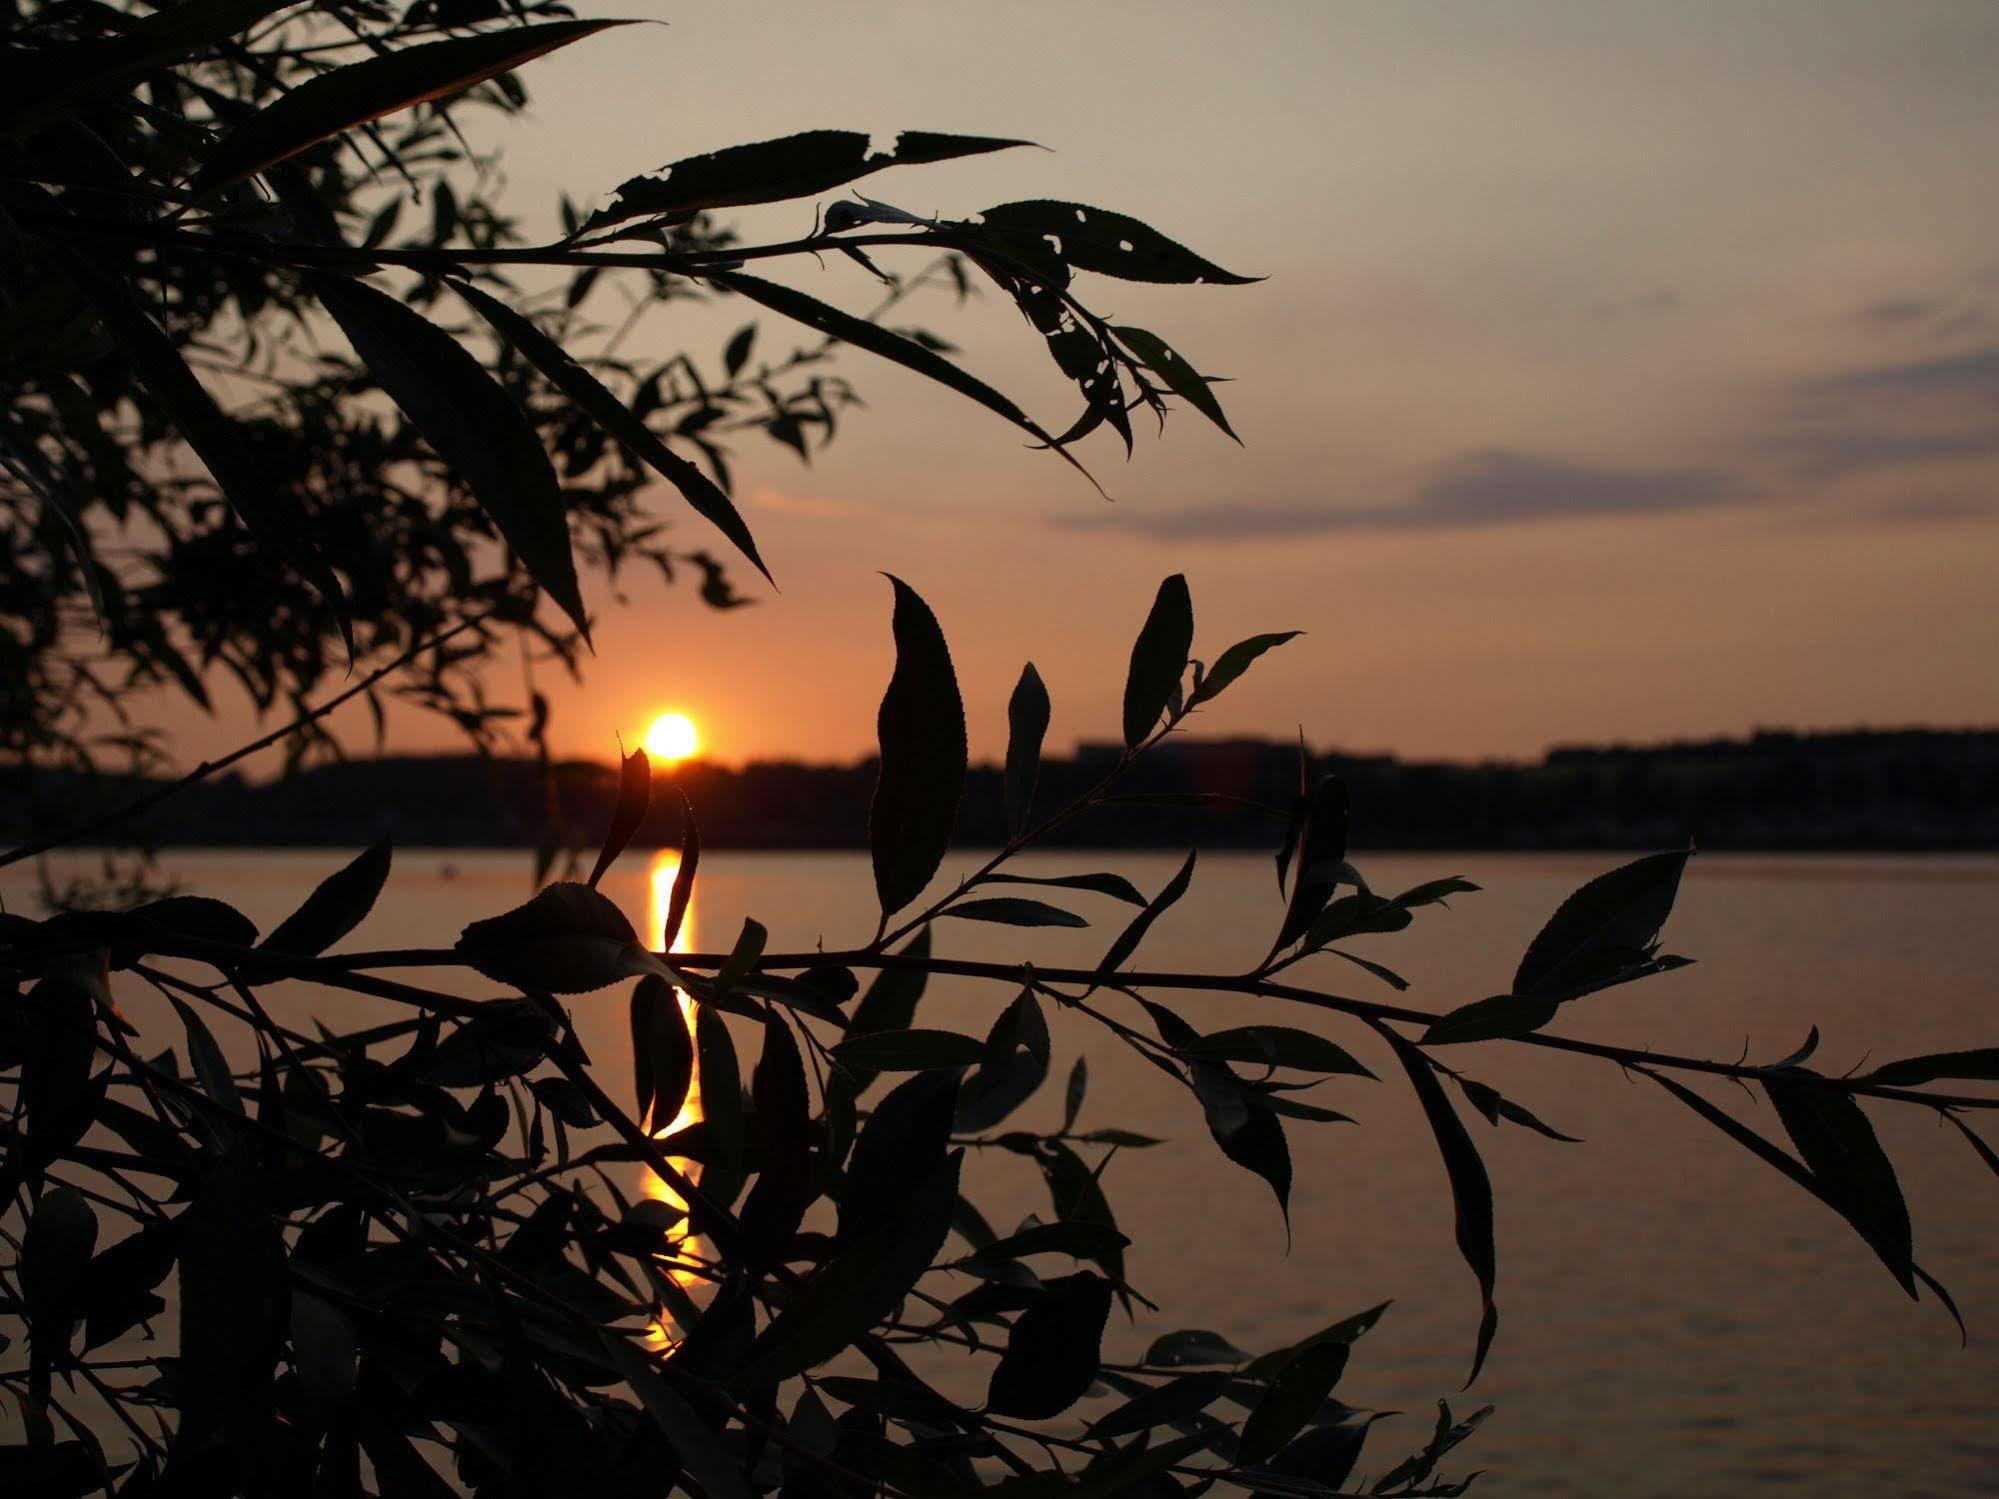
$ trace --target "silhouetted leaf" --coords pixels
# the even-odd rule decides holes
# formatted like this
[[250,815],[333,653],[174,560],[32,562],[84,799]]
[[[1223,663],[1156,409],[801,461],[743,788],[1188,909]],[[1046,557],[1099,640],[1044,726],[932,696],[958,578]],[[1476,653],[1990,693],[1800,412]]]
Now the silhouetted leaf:
[[1493,1233],[1493,1202],[1489,1178],[1476,1147],[1441,1087],[1427,1059],[1413,1046],[1385,1027],[1377,1027],[1402,1064],[1434,1134],[1449,1177],[1455,1209],[1457,1242],[1464,1258],[1479,1281],[1483,1309],[1469,1384],[1477,1379],[1497,1327],[1497,1311],[1493,1296],[1496,1275],[1496,1255]]
[[307,957],[317,956],[349,934],[371,912],[391,870],[392,842],[386,838],[362,852],[348,864],[321,882],[292,915],[283,920],[264,940],[261,946],[274,952]]
[[1089,923],[1081,916],[1037,900],[1013,897],[992,897],[963,900],[946,908],[939,914],[964,919],[1022,927],[1087,927]]
[[885,919],[920,896],[947,852],[966,772],[967,748],[964,714],[949,651],[934,615],[920,597],[899,579],[890,578],[895,598],[892,620],[897,662],[878,714],[880,768],[870,813],[870,844],[877,891]]
[[1429,904],[1443,904],[1450,895],[1462,893],[1477,893],[1481,887],[1461,877],[1452,876],[1425,882],[1409,889],[1394,898],[1394,904],[1406,909]]
[[182,1410],[181,1441],[217,1436],[228,1421],[245,1417],[256,1400],[268,1398],[268,1373],[285,1307],[281,1302],[282,1250],[255,1159],[240,1144],[223,1154],[211,1156],[200,1190],[184,1216],[184,1235],[179,1256],[180,1350],[175,1379]]
[[724,348],[723,359],[726,374],[733,379],[747,363],[756,335],[756,324],[745,325],[732,336]]
[[704,1122],[718,1162],[733,1170],[742,1168],[745,1158],[745,1131],[740,1070],[732,1038],[725,1022],[715,1010],[702,1005],[696,1009],[695,1034],[699,1083]]
[[653,974],[640,979],[631,996],[630,1016],[636,1095],[635,1117],[650,1131],[664,1129],[676,1118],[687,1095],[693,1067],[693,1039],[673,986]]
[[667,1443],[681,1467],[699,1486],[706,1499],[750,1499],[751,1491],[745,1482],[740,1462],[712,1429],[681,1396],[670,1387],[652,1359],[621,1335],[605,1331],[600,1335],[605,1352]]
[[955,1124],[959,1131],[978,1131],[996,1126],[1039,1088],[1046,1077],[1051,1059],[1051,1039],[1038,1001],[1031,989],[1024,989],[996,1019],[985,1040],[979,1067],[962,1081]]
[[471,923],[462,931],[455,948],[462,960],[489,978],[532,992],[563,994],[593,991],[623,978],[653,974],[672,979],[672,972],[642,945],[622,912],[608,898],[587,886],[566,881],[546,887],[524,905],[502,915]]
[[21,1303],[28,1319],[35,1361],[45,1368],[65,1362],[75,1323],[82,1317],[85,1283],[98,1233],[97,1217],[88,1200],[71,1187],[51,1187],[35,1203],[20,1244],[19,1275]]
[[1556,1000],[1506,994],[1491,997],[1459,1007],[1435,1020],[1421,1039],[1425,1045],[1457,1044],[1498,1039],[1511,1039],[1531,1034],[1552,1020],[1559,1006]]
[[1191,652],[1194,626],[1191,599],[1184,575],[1174,574],[1163,581],[1133,647],[1123,698],[1123,734],[1127,748],[1136,747],[1152,733],[1177,691]]
[[1032,662],[1025,666],[1008,702],[1009,735],[1005,767],[1005,802],[1009,837],[1016,837],[1026,829],[1038,778],[1042,748],[1051,713],[1048,692]]
[[452,287],[504,337],[604,431],[674,485],[693,510],[714,525],[767,579],[771,577],[748,527],[728,495],[696,465],[671,450],[630,408],[524,315],[468,283],[453,280]]
[[186,1033],[190,1065],[203,1090],[214,1103],[231,1113],[240,1116],[244,1114],[244,1106],[227,1062],[212,1033],[196,1011],[177,996],[169,994],[168,998],[183,1021]]
[[1049,249],[1039,241],[1056,240],[1055,252],[1070,266],[1136,282],[1244,284],[1258,278],[1237,276],[1213,264],[1132,217],[1084,205],[1047,200],[1027,200],[997,205],[981,213],[981,228],[1000,231],[1001,242],[1023,243],[1045,255]]
[[527,570],[587,638],[588,628],[572,556],[565,504],[552,466],[537,434],[515,403],[460,343],[410,307],[356,278],[313,274],[311,288],[373,375],[429,444],[470,490]]
[[[1111,333],[1175,393],[1182,397],[1234,440],[1239,442],[1207,380],[1159,336],[1137,326],[1112,326]],[[1230,649],[1234,652],[1248,651],[1231,662],[1233,672],[1209,696],[1219,692],[1261,651],[1292,637],[1288,635],[1256,637],[1262,644],[1248,641]]]
[[1065,1088],[1063,1130],[1065,1134],[1073,1130],[1087,1091],[1088,1074],[1087,1059],[1079,1055],[1072,1066]]
[[784,1260],[814,1195],[812,1184],[812,1126],[809,1094],[802,1060],[789,1023],[774,1009],[765,1014],[761,1052],[752,1076],[751,1094],[754,1103],[757,1181],[741,1209],[745,1262],[757,1273]]
[[399,110],[456,93],[596,31],[630,22],[596,20],[557,22],[520,26],[395,48],[305,80],[232,129],[208,152],[190,187],[197,197],[266,169],[324,139]]
[[1128,1247],[1130,1240],[1111,1227],[1079,1220],[1068,1220],[1034,1225],[983,1246],[978,1251],[978,1258],[988,1261],[1019,1258],[1038,1253],[1063,1253],[1075,1258],[1097,1260],[1102,1256]]
[[1258,1401],[1242,1428],[1235,1461],[1241,1465],[1254,1465],[1274,1455],[1320,1410],[1345,1368],[1349,1357],[1349,1345],[1329,1340],[1300,1350],[1284,1367]]
[[1297,840],[1292,892],[1275,946],[1281,949],[1305,936],[1328,903],[1341,881],[1351,879],[1351,870],[1345,861],[1350,811],[1348,791],[1342,778],[1328,774],[1309,792]]
[[1212,1404],[1228,1390],[1234,1378],[1227,1370],[1186,1374],[1139,1393],[1090,1424],[1087,1435],[1092,1439],[1105,1439],[1187,1420]]
[[291,1292],[290,1323],[294,1365],[299,1379],[301,1405],[314,1430],[325,1430],[337,1420],[353,1398],[357,1374],[358,1340],[355,1327],[345,1311],[323,1297],[295,1286]]
[[1435,1432],[1423,1451],[1393,1468],[1375,1486],[1374,1492],[1380,1493],[1397,1487],[1412,1490],[1427,1480],[1443,1456],[1470,1436],[1492,1413],[1494,1406],[1485,1406],[1460,1422],[1454,1422],[1448,1404],[1440,1400]]
[[182,1232],[180,1218],[151,1220],[91,1259],[82,1295],[82,1314],[86,1321],[84,1347],[89,1350],[126,1334],[134,1326],[165,1311],[166,1303],[154,1293],[173,1268]]
[[1189,697],[1187,705],[1190,709],[1211,701],[1245,673],[1251,664],[1264,653],[1299,636],[1300,630],[1254,636],[1228,647],[1206,671]]
[[[1092,1171],[1069,1145],[1060,1141],[1044,1141],[1037,1157],[1049,1192],[1053,1209],[1059,1221],[1080,1223],[1107,1231],[1118,1240],[1125,1237],[1117,1231],[1116,1218],[1096,1172]],[[1122,1244],[1087,1256],[1115,1282],[1122,1286],[1125,1276]]]
[[344,636],[349,629],[346,604],[337,577],[312,542],[317,530],[292,488],[272,482],[256,461],[242,427],[223,413],[186,363],[172,339],[155,324],[124,280],[107,272],[89,256],[70,249],[61,258],[62,269],[95,308],[107,332],[125,354],[149,394],[206,467],[231,507],[264,550],[288,563],[323,598],[335,614]]
[[[851,1236],[842,1231],[842,1248],[798,1289],[756,1339],[736,1382],[744,1388],[772,1384],[837,1356],[894,1310],[935,1258],[949,1233],[964,1152],[958,1150],[922,1175],[913,1170],[902,1175],[885,1211]],[[949,1098],[945,1098],[944,1115],[949,1118]]]
[[1044,1420],[1059,1415],[1080,1399],[1097,1375],[1102,1337],[1114,1293],[1110,1282],[1088,1271],[1046,1282],[1043,1296],[1019,1314],[1012,1326],[1003,1355],[990,1377],[986,1407],[995,1413],[1030,1420]]
[[[849,1040],[876,1032],[907,1029],[927,982],[927,972],[919,965],[878,970],[854,1011],[846,1033]],[[930,929],[927,925],[917,931],[897,956],[920,961],[930,957]],[[875,1074],[863,1068],[849,1067],[854,1094],[865,1091]]]
[[1471,1105],[1495,1126],[1503,1119],[1531,1130],[1551,1139],[1568,1143],[1582,1143],[1578,1138],[1563,1133],[1547,1125],[1522,1106],[1505,1098],[1489,1086],[1459,1075],[1455,1080]]
[[1190,851],[1182,866],[1161,890],[1131,922],[1113,943],[1097,967],[1098,983],[1108,981],[1125,961],[1135,952],[1154,921],[1184,895],[1190,882],[1196,859],[1195,851]]
[[1618,981],[1623,970],[1647,958],[1672,907],[1690,850],[1646,856],[1593,879],[1568,898],[1531,943],[1516,972],[1512,989],[1519,996],[1561,1000]]
[[814,130],[764,142],[734,146],[677,162],[623,182],[611,203],[591,216],[582,230],[585,234],[638,217],[680,222],[704,210],[776,202],[816,195],[892,166],[925,164],[1030,144],[1024,141],[903,131],[890,151],[870,153],[870,136],[860,131]]
[[1339,1045],[1313,1032],[1285,1026],[1248,1026],[1210,1034],[1181,1049],[1184,1055],[1203,1060],[1279,1066],[1308,1071],[1374,1077],[1370,1070]]
[[1953,1052],[1926,1054],[1886,1064],[1867,1075],[1866,1082],[1888,1086],[1912,1087],[1943,1079],[1957,1079],[1986,1081],[1999,1080],[1999,1048],[1985,1048]]
[[682,831],[679,861],[672,884],[661,940],[662,949],[671,952],[678,937],[690,902],[701,853],[699,834],[690,803],[679,787],[675,785],[674,792],[682,807]]
[[78,1499],[105,1491],[100,1458],[78,1440],[68,1439],[44,1445],[0,1445],[0,1492],[33,1496],[33,1499]]
[[[1376,1413],[1359,1420],[1309,1428],[1257,1469],[1258,1473],[1311,1482],[1330,1492],[1340,1490],[1356,1466],[1372,1422],[1387,1413]],[[1256,1491],[1260,1499],[1273,1490],[1259,1486]]]
[[603,875],[628,844],[642,822],[650,802],[651,780],[650,762],[645,749],[638,748],[622,758],[619,790],[611,822],[587,883],[592,889],[598,885]]
[[247,947],[257,941],[257,929],[254,923],[231,905],[211,897],[176,895],[149,902],[133,909],[128,913],[131,918],[158,933],[230,946]]
[[985,875],[980,882],[984,884],[1008,883],[1083,890],[1104,895],[1141,908],[1146,904],[1145,897],[1124,877],[1111,873],[1092,873],[1064,876],[1013,875],[996,873]]
[[1252,1356],[1217,1334],[1207,1330],[1191,1329],[1163,1335],[1152,1343],[1141,1362],[1151,1367],[1170,1367],[1236,1365],[1247,1362]]
[[958,1075],[952,1070],[921,1072],[892,1088],[875,1107],[855,1141],[839,1203],[839,1240],[850,1243],[895,1216],[897,1201],[912,1178],[930,1173],[942,1166],[948,1150],[959,1089]]
[[844,1040],[832,1050],[836,1060],[872,1073],[966,1067],[978,1063],[984,1055],[984,1047],[975,1039],[960,1034],[936,1030],[908,1029],[877,1032]]
[[1894,1169],[1860,1106],[1849,1095],[1813,1080],[1808,1072],[1797,1078],[1766,1076],[1762,1085],[1826,1201],[1838,1211],[1876,1252],[1910,1296],[1915,1297],[1911,1223]]
[[736,292],[814,330],[895,362],[971,399],[1047,445],[1054,446],[1051,437],[1007,397],[919,343],[789,288],[740,273],[703,269],[703,279]]
[[1307,1350],[1327,1343],[1352,1344],[1374,1327],[1391,1303],[1385,1301],[1363,1311],[1342,1319],[1317,1333],[1286,1347],[1259,1356],[1249,1362],[1241,1372],[1248,1378],[1269,1380],[1281,1373],[1294,1359]]
[[1995,1152],[1982,1138],[1954,1114],[1946,1112],[1943,1117],[1960,1131],[1986,1166],[1999,1176],[1999,1152]]

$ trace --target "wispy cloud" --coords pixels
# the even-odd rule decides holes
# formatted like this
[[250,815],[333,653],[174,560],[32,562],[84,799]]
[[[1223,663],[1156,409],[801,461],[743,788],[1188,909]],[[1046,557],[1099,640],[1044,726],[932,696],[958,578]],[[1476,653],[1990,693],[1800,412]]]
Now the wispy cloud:
[[867,513],[870,508],[860,503],[832,496],[794,494],[765,486],[750,493],[747,498],[750,507],[790,515],[824,518],[847,518]]
[[1207,505],[1160,512],[1125,506],[1056,518],[1066,527],[1127,530],[1165,540],[1259,540],[1358,530],[1389,531],[1466,529],[1565,518],[1650,514],[1723,504],[1753,497],[1736,477],[1709,468],[1639,468],[1600,466],[1505,450],[1488,450],[1465,455],[1424,485],[1405,504],[1361,507],[1293,507],[1262,505]]
[[1987,346],[1945,356],[1867,366],[1801,382],[1790,392],[1789,414],[1762,445],[1802,477],[1814,480],[1999,458],[1999,346]]

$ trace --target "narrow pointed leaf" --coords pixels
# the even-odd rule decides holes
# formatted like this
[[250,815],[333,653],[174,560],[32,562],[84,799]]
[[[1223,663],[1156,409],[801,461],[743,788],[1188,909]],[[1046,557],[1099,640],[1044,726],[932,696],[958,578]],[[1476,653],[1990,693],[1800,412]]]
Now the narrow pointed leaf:
[[1515,995],[1561,999],[1602,984],[1605,963],[1616,965],[1627,955],[1642,955],[1651,948],[1671,910],[1690,850],[1646,856],[1591,880],[1567,899],[1529,946],[1517,970],[1512,987]]
[[460,958],[488,977],[533,992],[560,994],[590,992],[623,978],[655,974],[671,979],[671,971],[645,949],[619,908],[594,889],[577,883],[558,883],[545,888],[527,903],[505,914],[467,925],[455,945]]
[[1174,573],[1162,582],[1132,651],[1123,700],[1123,732],[1127,748],[1136,747],[1153,732],[1178,687],[1191,653],[1194,626],[1191,599],[1184,575]]
[[984,1057],[984,1048],[978,1040],[957,1033],[935,1030],[909,1029],[877,1032],[844,1040],[833,1049],[833,1057],[840,1063],[872,1073],[958,1068],[976,1065]]
[[717,528],[768,580],[771,576],[748,527],[728,495],[696,465],[671,450],[631,409],[525,316],[470,283],[453,281],[453,288],[511,344],[601,428],[674,485],[688,505]]
[[1039,247],[1040,253],[1049,253],[1045,241],[1056,240],[1060,258],[1070,266],[1127,280],[1162,283],[1245,284],[1258,278],[1234,275],[1132,217],[1080,204],[1048,200],[1026,200],[997,205],[982,212],[980,228],[1000,231],[1000,237]]
[[668,953],[672,951],[680,932],[690,903],[701,852],[698,829],[691,806],[684,792],[676,784],[674,791],[682,806],[682,830],[679,862],[671,888],[668,907],[662,935],[662,946]]
[[469,488],[527,570],[587,637],[587,624],[573,560],[565,506],[553,468],[536,432],[514,402],[459,342],[405,304],[356,279],[319,274],[309,278],[315,293],[378,381],[440,457]]
[[1207,671],[1187,702],[1189,708],[1211,701],[1242,676],[1261,655],[1299,636],[1302,631],[1289,631],[1255,636],[1228,647]]
[[1008,703],[1009,735],[1005,767],[1005,802],[1009,837],[1018,837],[1027,826],[1039,774],[1040,758],[1051,712],[1048,692],[1032,662],[1025,666]]
[[686,1098],[693,1071],[693,1040],[678,997],[670,984],[656,975],[648,975],[636,984],[630,1003],[630,1026],[633,1049],[636,1098],[635,1116],[643,1126],[655,1132],[666,1128],[678,1114]]
[[308,957],[316,956],[344,938],[370,913],[386,882],[391,867],[392,841],[385,839],[361,853],[347,865],[319,884],[301,906],[266,936],[261,946],[270,951]]
[[1999,1080],[1999,1048],[1983,1048],[1955,1052],[1927,1054],[1886,1064],[1868,1075],[1867,1082],[1885,1085],[1911,1087],[1943,1079],[1990,1081]]
[[651,771],[649,758],[642,747],[623,757],[621,767],[619,791],[609,828],[587,883],[592,888],[596,887],[604,874],[628,844],[642,822],[650,802]]
[[1119,967],[1132,956],[1155,921],[1184,895],[1190,883],[1196,859],[1196,852],[1191,850],[1182,866],[1153,899],[1127,926],[1113,943],[1097,967],[1099,982],[1105,981],[1114,975]]
[[1081,890],[1105,895],[1130,905],[1143,908],[1146,898],[1124,877],[1111,873],[1087,873],[1067,876],[1046,876],[990,874],[983,877],[981,884],[1018,884]]
[[1255,1405],[1243,1427],[1235,1460],[1240,1465],[1254,1465],[1278,1453],[1322,1407],[1345,1369],[1351,1352],[1346,1342],[1325,1341],[1301,1350],[1289,1361]]
[[1877,1254],[1909,1295],[1915,1297],[1911,1222],[1894,1168],[1859,1104],[1849,1095],[1803,1077],[1767,1076],[1762,1085],[1827,1202],[1839,1211]]
[[968,755],[964,713],[949,650],[935,616],[921,598],[902,581],[891,577],[895,600],[892,620],[897,662],[878,714],[880,769],[870,813],[870,843],[876,888],[885,919],[915,900],[931,880],[947,852],[966,773]]
[[1088,927],[1088,920],[1076,914],[1040,901],[1016,897],[989,897],[960,901],[944,909],[940,914],[970,920],[1024,927]]
[[[1230,437],[1240,442],[1207,380],[1161,338],[1145,329],[1128,326],[1113,326],[1111,330],[1127,349],[1158,376],[1171,390],[1187,401]],[[1238,664],[1235,675],[1239,675],[1246,661]],[[1271,641],[1278,644],[1284,636]]]
[[399,110],[463,90],[592,33],[630,21],[580,20],[520,26],[397,48],[307,79],[235,127],[209,152],[191,187],[197,196],[262,171],[324,139]]

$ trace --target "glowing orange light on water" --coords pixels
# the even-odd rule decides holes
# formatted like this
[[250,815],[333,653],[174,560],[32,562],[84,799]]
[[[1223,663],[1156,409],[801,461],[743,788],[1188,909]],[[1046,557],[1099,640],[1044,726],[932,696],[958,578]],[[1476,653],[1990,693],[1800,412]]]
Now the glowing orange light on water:
[[702,746],[699,731],[692,718],[681,712],[666,712],[657,716],[648,728],[644,740],[644,747],[649,758],[655,762],[670,764],[684,760],[696,754]]
[[[648,931],[649,943],[656,951],[666,946],[665,926],[675,880],[682,866],[679,851],[661,850],[655,855],[649,873]],[[654,1127],[655,1138],[664,1138],[703,1119],[698,1063],[679,1111],[670,1121]],[[642,1186],[648,1196],[684,1212],[688,1204],[672,1186],[649,1169]],[[672,952],[690,951],[696,927],[697,898],[691,897],[672,945]],[[691,1038],[694,1030],[696,1010],[693,1000],[684,990],[674,990]],[[699,1180],[699,1164],[680,1157],[668,1157],[674,1168],[691,1179]],[[669,1271],[679,1284],[691,1286],[697,1283],[693,1274],[683,1268]],[[655,1341],[663,1345],[673,1340],[673,1331],[663,1324],[655,1329]],[[692,1250],[695,1240],[679,1240],[675,1246]],[[651,742],[658,728],[648,735],[648,756],[654,754]]]

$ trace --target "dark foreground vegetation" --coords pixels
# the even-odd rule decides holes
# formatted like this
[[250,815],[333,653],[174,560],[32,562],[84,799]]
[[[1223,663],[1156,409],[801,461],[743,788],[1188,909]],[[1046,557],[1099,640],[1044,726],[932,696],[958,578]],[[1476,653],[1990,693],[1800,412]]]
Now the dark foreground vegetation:
[[[1123,1152],[1174,1146],[1129,1131],[1065,1053],[1093,1026],[1183,1091],[1190,1134],[1254,1177],[1282,1220],[1322,1141],[1384,1088],[1408,1089],[1426,1123],[1463,1258],[1467,1384],[1500,1334],[1500,1258],[1480,1130],[1566,1134],[1471,1074],[1488,1047],[1555,1049],[1621,1070],[1635,1108],[1687,1109],[1760,1161],[1806,1231],[1855,1232],[1908,1298],[1952,1303],[1927,1266],[1873,1113],[1918,1110],[1971,1171],[1999,1165],[1973,1120],[1998,1104],[1999,1049],[1905,1056],[1850,1075],[1816,1070],[1817,1030],[1787,1057],[1717,1061],[1548,1034],[1556,1014],[1686,963],[1661,943],[1691,853],[1680,838],[1579,888],[1483,997],[1436,1014],[1399,1004],[1400,978],[1348,938],[1447,929],[1442,908],[1477,891],[1447,870],[1406,890],[1375,889],[1349,851],[1354,785],[1322,764],[1175,764],[1172,735],[1290,634],[1198,643],[1188,582],[1170,576],[1136,625],[1115,748],[1043,775],[1052,703],[1031,664],[1009,700],[998,848],[956,886],[939,886],[970,779],[965,713],[948,644],[918,588],[892,580],[893,669],[863,816],[879,920],[828,951],[776,952],[752,919],[726,951],[671,952],[699,874],[703,806],[624,759],[613,795],[569,807],[565,841],[598,849],[589,869],[417,949],[368,951],[366,920],[379,901],[407,901],[388,841],[343,861],[270,932],[211,896],[108,887],[93,901],[0,912],[0,1495],[480,1499],[907,1499],[1459,1495],[1471,1481],[1458,1450],[1490,1412],[1448,1390],[1432,1422],[1370,1409],[1358,1345],[1386,1310],[1361,1304],[1264,1348],[1179,1325],[1129,1277],[1115,1202]],[[560,239],[528,245],[457,118],[523,106],[517,67],[610,26],[517,0],[185,0],[161,5],[6,0],[0,79],[0,727],[9,787],[45,794],[4,868],[107,830],[68,780],[102,764],[153,775],[172,750],[129,712],[158,683],[205,703],[211,677],[235,680],[297,764],[329,754],[324,710],[379,689],[438,710],[487,750],[507,723],[549,742],[536,673],[584,668],[594,596],[632,565],[689,580],[717,608],[763,563],[731,497],[730,444],[749,434],[812,451],[852,406],[851,356],[887,359],[974,402],[1077,469],[1076,443],[1186,409],[1228,428],[1211,383],[1158,335],[1093,312],[1086,277],[1215,286],[1244,280],[1129,216],[1038,199],[929,219],[847,190],[863,177],[1018,145],[910,130],[879,151],[864,132],[822,130],[691,158],[565,205]],[[1072,873],[1022,875],[1012,859],[1113,810],[1169,818],[1145,842],[1181,837],[1187,796],[1280,851],[1265,954],[1247,973],[1148,968],[1147,934],[1190,893],[1196,852],[1153,889],[1078,857]],[[1082,406],[1048,428],[951,359],[943,339],[886,321],[925,284],[1006,297]],[[682,852],[658,952],[596,886],[659,802]],[[712,358],[633,356],[623,340],[653,309],[681,297],[734,298],[756,317]],[[1191,990],[1282,1004],[1295,1022],[1198,1029],[1174,1007]],[[875,299],[863,316],[745,267],[848,274]],[[947,979],[990,1000],[963,1034],[928,1024],[927,986]],[[574,1017],[611,1003],[629,1020],[630,1058],[591,1057]],[[1047,926],[1101,931],[1094,963],[1041,966],[1033,936]],[[966,922],[1016,929],[1010,962],[955,957]],[[749,239],[713,216],[778,203],[795,217],[781,238]],[[150,815],[211,794],[205,769],[143,793]],[[478,806],[483,774],[463,765],[413,793]],[[378,814],[379,784],[344,788],[348,843]],[[1019,1128],[1016,1109],[1060,1087],[1059,1129]],[[1033,1207],[995,1191],[994,1161],[1024,1167]],[[970,813],[992,840],[990,777]]]
[[[1366,849],[1637,849],[1692,843],[1704,849],[1751,851],[1991,851],[1999,848],[1999,731],[1904,731],[1761,735],[1748,739],[1556,750],[1537,763],[1426,763],[1328,752],[1311,758],[1314,775],[1340,775],[1354,796],[1353,846]],[[388,837],[403,847],[537,847],[605,827],[618,793],[618,769],[593,762],[556,762],[553,795],[537,761],[515,757],[391,756],[330,761],[266,783],[223,774],[165,803],[137,829],[159,846],[355,846]],[[1081,847],[1274,847],[1298,773],[1296,748],[1263,740],[1168,742],[1128,775],[1130,795],[1230,797],[1210,807],[1153,803],[1104,806],[1051,833],[1048,843]],[[877,767],[871,759],[850,766],[759,761],[737,769],[695,762],[671,773],[700,812],[710,848],[860,848]],[[21,842],[39,834],[38,809],[114,808],[157,793],[160,779],[53,770],[0,790],[0,836]],[[961,846],[996,847],[1007,839],[1002,766],[971,767],[953,835]],[[1071,758],[1043,760],[1042,785],[1063,801],[1081,794],[1118,761],[1122,745],[1086,743]],[[675,817],[656,807],[634,837],[641,846],[672,845],[680,834]],[[1243,801],[1268,809],[1265,818],[1219,815]],[[106,836],[130,837],[134,827],[118,823]]]

